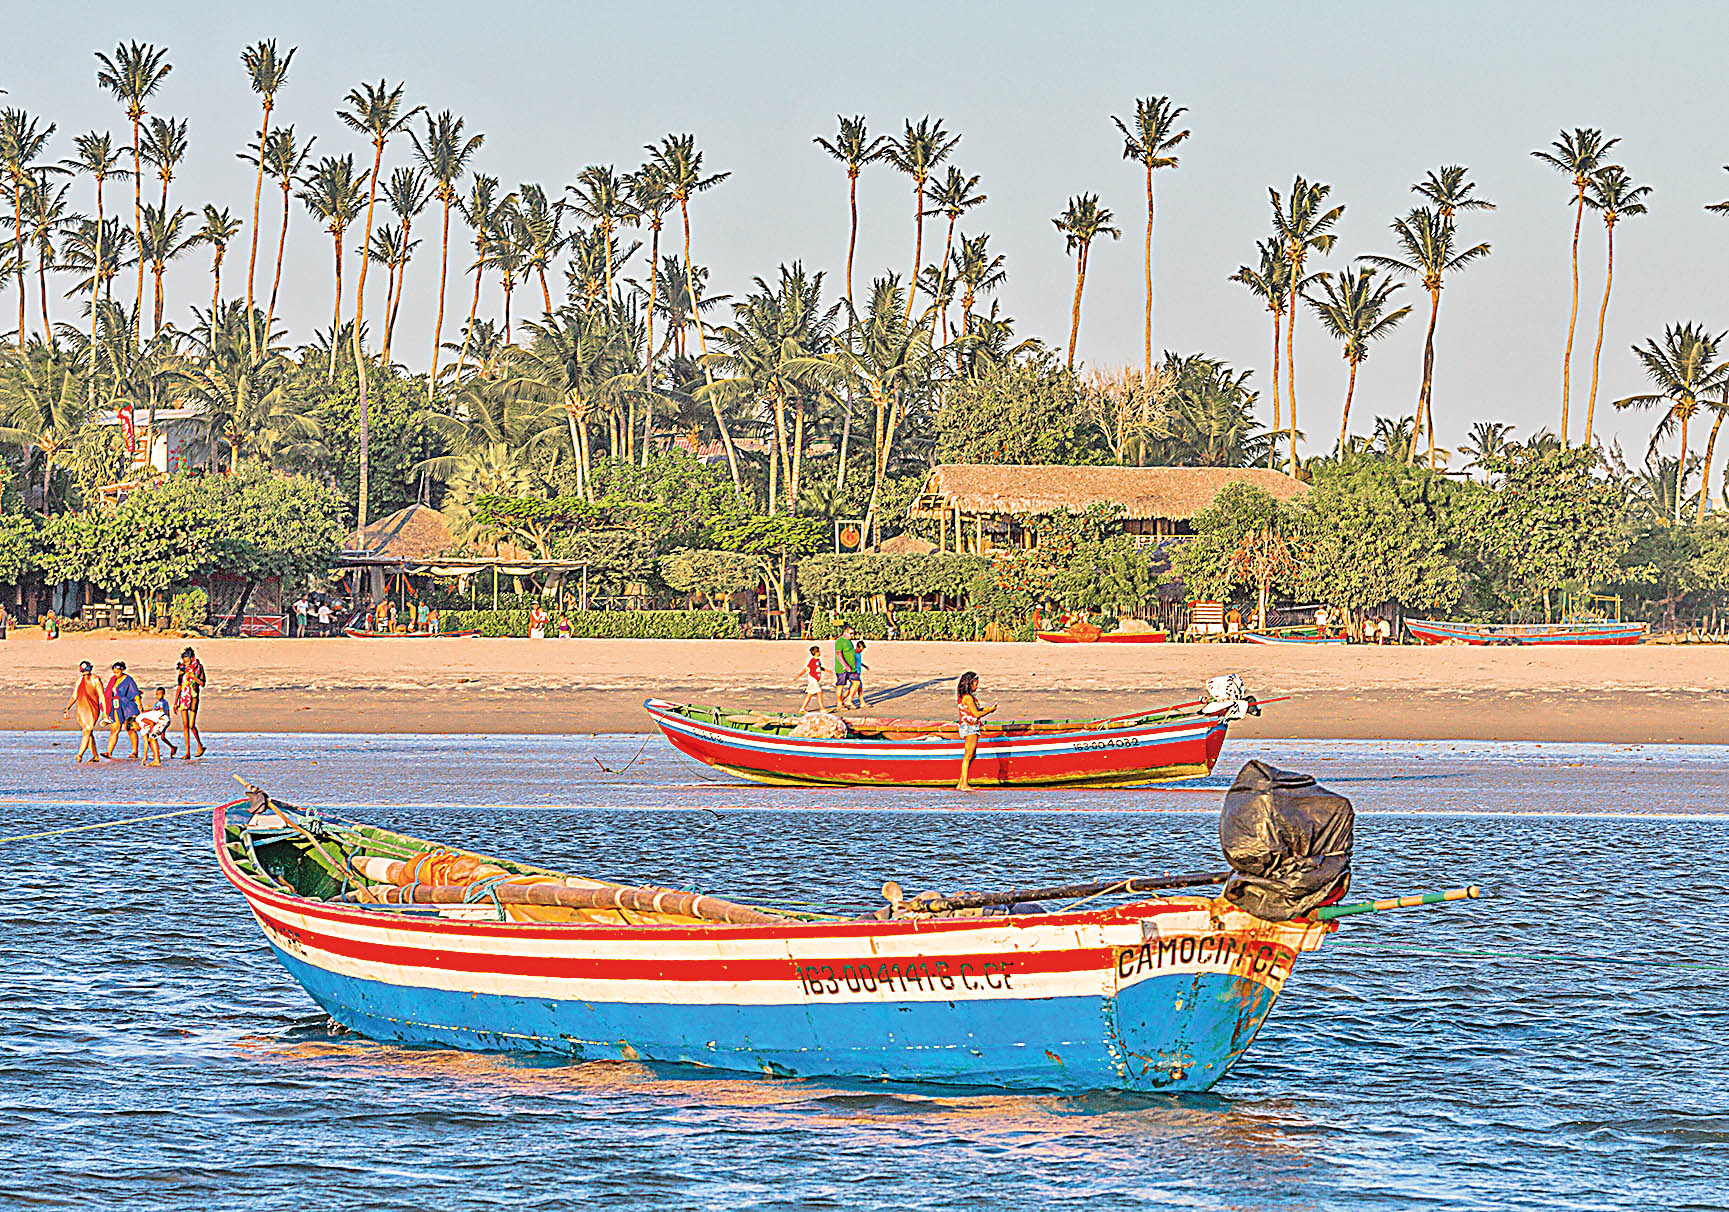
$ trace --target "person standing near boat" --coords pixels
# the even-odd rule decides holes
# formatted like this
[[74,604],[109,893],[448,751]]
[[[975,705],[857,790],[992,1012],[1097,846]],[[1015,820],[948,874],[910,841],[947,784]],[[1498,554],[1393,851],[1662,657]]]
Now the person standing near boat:
[[[186,647],[177,666],[178,673],[176,705],[181,714],[181,723],[186,751],[182,756],[183,761],[203,756],[205,749],[196,723],[202,688],[207,684],[205,672],[192,647]],[[195,740],[197,745],[196,752],[192,748]]]
[[104,756],[112,759],[119,735],[123,730],[130,734],[132,743],[131,759],[136,760],[139,755],[139,734],[137,720],[140,713],[139,702],[141,691],[134,679],[128,674],[125,662],[117,661],[112,666],[112,675],[105,688],[105,701],[110,727],[110,741]]
[[975,755],[985,716],[997,710],[996,703],[987,708],[980,705],[977,693],[979,686],[977,672],[969,671],[962,675],[957,684],[957,710],[959,733],[963,743],[963,752],[958,790],[967,791],[975,790],[970,783],[970,768]]
[[859,678],[859,660],[854,626],[846,624],[835,641],[835,667],[836,711],[844,709],[848,704],[852,688]]
[[103,714],[104,690],[103,683],[94,673],[90,662],[84,661],[79,664],[80,676],[62,716],[69,716],[75,709],[82,736],[75,762],[82,762],[87,747],[91,762],[99,763],[101,759],[94,731]]
[[[805,681],[805,694],[799,710],[800,714],[809,712],[812,699],[815,698],[818,710],[824,710],[824,693],[822,679],[824,669],[821,659],[819,646],[812,645],[809,650],[809,658],[802,671]],[[837,685],[836,697],[838,711],[840,704],[840,692]]]

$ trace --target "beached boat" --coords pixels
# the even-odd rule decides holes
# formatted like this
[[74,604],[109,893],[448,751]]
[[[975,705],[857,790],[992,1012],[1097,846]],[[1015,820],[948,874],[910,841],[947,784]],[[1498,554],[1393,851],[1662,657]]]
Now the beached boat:
[[1039,641],[1058,644],[1104,643],[1109,644],[1143,644],[1168,642],[1168,634],[1162,631],[1132,632],[1120,632],[1075,631],[1071,630],[1054,632],[1039,631],[1034,633]]
[[685,892],[619,885],[454,850],[388,830],[314,816],[257,795],[214,812],[214,843],[222,873],[242,894],[283,966],[338,1024],[373,1040],[480,1050],[543,1052],[575,1059],[680,1063],[773,1076],[838,1077],[1053,1089],[1203,1090],[1214,1084],[1251,1043],[1301,952],[1317,949],[1330,927],[1319,921],[1268,922],[1221,900],[1185,896],[1067,912],[927,914],[882,921],[756,908]]
[[1622,622],[1610,620],[1574,620],[1557,623],[1535,624],[1488,624],[1462,623],[1406,618],[1405,625],[1412,636],[1424,644],[1463,644],[1477,646],[1545,645],[1550,644],[1603,646],[1621,646],[1641,643],[1647,636],[1648,624],[1641,622]]
[[1313,631],[1278,631],[1268,632],[1246,631],[1241,634],[1244,642],[1260,645],[1318,644],[1346,643],[1346,638],[1342,635],[1330,635],[1324,637]]
[[[643,706],[675,748],[698,761],[755,782],[785,785],[955,786],[959,779],[963,744],[956,722],[856,716],[827,716],[844,735],[810,736],[805,716],[735,710],[649,699]],[[984,724],[971,769],[971,781],[977,785],[1132,787],[1207,775],[1217,761],[1230,722],[1260,711],[1236,674],[1210,680],[1207,698],[1161,710],[1106,719],[1001,721]]]
[[449,631],[442,631],[436,634],[417,631],[403,632],[370,630],[350,626],[344,628],[344,635],[350,638],[370,639],[379,638],[399,639],[420,638],[424,639],[439,638],[466,638],[479,636],[480,632],[476,629],[468,629]]

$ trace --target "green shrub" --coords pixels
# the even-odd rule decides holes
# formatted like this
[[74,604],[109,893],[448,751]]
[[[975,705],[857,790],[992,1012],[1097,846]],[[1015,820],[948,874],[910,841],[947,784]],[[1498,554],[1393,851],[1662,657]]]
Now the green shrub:
[[[953,640],[968,641],[984,639],[988,628],[995,623],[999,633],[1020,641],[1031,641],[1033,637],[1031,626],[1024,622],[1017,624],[1004,623],[981,611],[918,611],[898,612],[894,615],[899,640]],[[842,612],[840,625],[836,626],[827,612],[821,612],[812,620],[810,631],[813,639],[831,639],[839,634],[840,627],[851,624],[859,637],[868,640],[887,639],[888,618],[885,614],[872,612]]]
[[[569,618],[573,638],[677,638],[722,639],[738,638],[741,633],[740,617],[732,612],[689,610],[661,610],[657,611],[582,611],[553,613],[546,632],[549,637],[558,635],[558,619]],[[529,632],[529,610],[441,611],[441,630],[448,632],[474,629],[489,637],[526,637]]]
[[169,607],[169,617],[173,629],[182,631],[201,626],[207,621],[209,597],[205,589],[195,587],[173,595]]

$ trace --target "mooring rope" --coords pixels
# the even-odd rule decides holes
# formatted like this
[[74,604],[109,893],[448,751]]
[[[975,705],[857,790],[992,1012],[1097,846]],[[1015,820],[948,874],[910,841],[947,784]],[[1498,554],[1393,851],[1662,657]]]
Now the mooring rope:
[[120,819],[8,837],[0,837],[0,844],[45,838],[63,834],[148,822],[195,814],[207,814],[212,811],[209,807],[193,808],[153,815]]

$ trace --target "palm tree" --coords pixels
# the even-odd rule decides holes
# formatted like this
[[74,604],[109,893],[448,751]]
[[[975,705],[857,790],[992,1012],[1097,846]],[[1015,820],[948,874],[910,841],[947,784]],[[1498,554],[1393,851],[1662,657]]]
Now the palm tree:
[[1350,368],[1336,451],[1345,450],[1349,417],[1359,365],[1367,358],[1372,343],[1387,336],[1412,311],[1408,305],[1388,312],[1392,296],[1404,284],[1377,275],[1375,269],[1367,266],[1351,266],[1335,278],[1327,271],[1317,275],[1324,295],[1319,299],[1305,291],[1303,298],[1315,312],[1329,334],[1341,343],[1343,356]]
[[[97,51],[96,57],[100,65],[97,75],[98,85],[109,90],[123,105],[132,129],[134,200],[133,232],[135,245],[143,246],[142,229],[141,173],[142,169],[141,124],[147,112],[146,103],[162,84],[173,67],[166,62],[167,48],[136,41],[117,45],[113,57]],[[144,264],[139,258],[134,312],[142,312]]]
[[145,130],[142,157],[155,168],[161,184],[160,207],[166,211],[169,188],[179,164],[185,158],[189,146],[188,133],[189,121],[170,118],[152,117]]
[[[266,313],[265,330],[271,331],[280,284],[290,212],[289,198],[294,186],[300,183],[317,137],[310,139],[303,145],[297,145],[294,126],[290,125],[271,132],[263,145],[260,161],[264,172],[278,183],[282,195],[279,236],[270,298]],[[241,153],[243,159],[252,159],[245,153]]]
[[14,237],[11,269],[15,275],[18,293],[18,324],[16,336],[19,349],[24,350],[26,337],[25,237],[24,196],[37,180],[37,161],[58,126],[51,123],[45,128],[23,110],[9,108],[0,113],[0,169],[4,169],[11,186],[14,211]]
[[1174,106],[1167,96],[1137,99],[1133,129],[1113,114],[1112,120],[1124,137],[1124,158],[1136,161],[1144,167],[1147,216],[1144,258],[1145,295],[1143,377],[1150,377],[1152,371],[1154,282],[1152,256],[1154,225],[1154,170],[1177,167],[1180,159],[1173,154],[1177,146],[1191,134],[1189,130],[1176,128],[1187,108]]
[[424,209],[431,195],[425,169],[418,167],[399,167],[393,173],[385,189],[386,202],[401,222],[400,259],[392,265],[393,291],[387,291],[382,357],[387,365],[390,361],[394,328],[404,289],[406,263],[418,241],[411,239],[412,222]]
[[[103,202],[103,185],[109,177],[123,178],[128,174],[121,166],[121,149],[114,148],[110,133],[92,131],[74,138],[76,154],[61,163],[68,171],[89,173],[95,184],[96,217],[89,227],[89,235],[93,237],[88,252],[92,271],[91,296],[92,344],[94,337],[96,288],[102,284],[102,275],[93,271],[106,262],[102,241],[108,229]],[[95,374],[89,376],[90,397],[88,406],[94,411]]]
[[29,238],[36,248],[39,294],[43,332],[48,339],[52,333],[47,302],[46,275],[48,270],[55,267],[56,247],[61,237],[82,217],[71,213],[68,206],[69,185],[52,186],[46,171],[39,171],[34,184],[26,193],[25,219],[29,229]]
[[[927,115],[915,123],[909,119],[905,121],[903,136],[898,140],[891,140],[884,148],[883,157],[899,171],[908,175],[913,180],[915,208],[915,253],[909,283],[916,283],[922,269],[922,226],[925,215],[925,187],[930,175],[953,150],[960,140],[960,135],[950,135],[944,130],[941,119],[934,119]],[[905,318],[910,319],[914,291],[908,290],[905,295]]]
[[1471,456],[1465,466],[1467,470],[1474,468],[1487,471],[1492,461],[1505,456],[1512,444],[1511,435],[1515,427],[1511,424],[1500,422],[1478,421],[1473,423],[1469,439],[1460,452]]
[[[387,273],[384,311],[386,330],[389,325],[391,308],[396,296],[398,267],[407,259],[407,246],[401,226],[385,222],[376,227],[364,253],[370,260],[385,267]],[[381,352],[381,362],[389,365],[387,332],[386,343]]]
[[1006,282],[1005,257],[989,252],[989,233],[982,233],[970,238],[962,234],[956,260],[957,276],[961,285],[963,317],[962,332],[968,331],[973,308],[979,294],[992,293]]
[[[1718,363],[1718,350],[1726,334],[1711,335],[1704,327],[1688,323],[1666,327],[1661,347],[1654,338],[1632,349],[1657,391],[1622,398],[1613,402],[1616,408],[1667,406],[1653,433],[1649,450],[1654,452],[1658,441],[1674,428],[1680,428],[1679,466],[1687,466],[1689,424],[1707,393],[1722,389],[1729,380],[1729,366]],[[1680,521],[1681,494],[1676,494],[1673,522]],[[1709,494],[1701,493],[1702,508]]]
[[[733,305],[734,325],[716,327],[717,349],[707,360],[719,374],[704,391],[719,396],[722,404],[742,401],[769,413],[774,439],[769,468],[768,513],[775,514],[782,484],[788,512],[796,512],[799,496],[806,421],[806,389],[821,375],[808,360],[825,355],[832,339],[840,304],[824,309],[821,300],[823,274],[807,275],[801,264],[781,265],[778,283],[773,288],[760,277],[753,280],[757,290]],[[796,409],[789,427],[787,412],[789,403]]]
[[181,206],[169,213],[161,207],[145,204],[143,216],[143,241],[139,248],[140,260],[149,262],[153,279],[153,335],[161,331],[164,309],[163,278],[167,263],[184,253],[194,243],[185,228],[193,214]]
[[1065,236],[1066,250],[1076,256],[1076,283],[1071,312],[1071,332],[1068,345],[1067,366],[1073,368],[1080,318],[1082,296],[1091,242],[1102,234],[1115,239],[1119,239],[1122,232],[1112,224],[1114,216],[1108,208],[1100,207],[1097,194],[1081,194],[1071,198],[1064,213],[1052,219],[1053,225]]
[[579,494],[591,496],[591,459],[588,423],[591,416],[608,405],[613,395],[633,385],[636,375],[628,335],[606,309],[590,309],[568,306],[546,316],[542,323],[525,323],[532,337],[516,365],[520,368],[506,383],[510,388],[564,410],[577,467]]
[[1363,258],[1371,264],[1418,279],[1431,298],[1431,311],[1425,338],[1422,378],[1414,418],[1413,436],[1406,457],[1407,465],[1414,463],[1416,443],[1426,424],[1431,471],[1436,463],[1432,410],[1432,388],[1434,357],[1434,340],[1440,296],[1446,275],[1458,272],[1491,252],[1490,245],[1484,242],[1460,251],[1454,223],[1433,208],[1418,208],[1391,224],[1401,257],[1373,255]]
[[504,205],[498,195],[499,178],[477,173],[471,182],[469,196],[458,204],[462,216],[472,229],[476,256],[474,264],[475,281],[469,316],[464,328],[464,339],[455,371],[455,380],[459,384],[467,353],[468,336],[474,329],[484,270],[488,263],[490,242],[497,223],[497,213]]
[[[684,245],[683,258],[687,288],[692,302],[691,317],[694,322],[702,355],[708,354],[705,326],[700,315],[702,300],[691,272],[689,202],[694,194],[705,191],[724,181],[731,173],[719,173],[704,177],[702,173],[702,153],[696,150],[693,136],[668,134],[658,147],[645,147],[670,200],[678,206],[681,215]],[[743,488],[735,446],[718,401],[711,395],[715,418],[737,495],[742,499]],[[713,381],[704,363],[705,382]]]
[[304,398],[285,389],[286,361],[267,333],[256,352],[252,351],[250,334],[231,306],[207,317],[207,321],[193,337],[193,348],[181,374],[181,389],[189,403],[198,409],[212,468],[217,467],[222,447],[227,446],[230,475],[237,471],[243,451],[274,467],[295,456],[303,458],[320,451],[321,427],[308,412]]
[[[221,271],[227,245],[243,226],[241,221],[231,216],[227,208],[218,208],[213,204],[206,203],[203,209],[203,224],[192,238],[191,243],[211,247],[213,251],[212,273],[213,285],[211,316],[215,317],[220,307],[221,285]],[[249,330],[255,330],[255,323],[249,323]]]
[[1288,203],[1284,202],[1277,190],[1269,189],[1273,215],[1274,235],[1291,267],[1287,308],[1290,319],[1285,338],[1286,365],[1285,369],[1291,466],[1294,473],[1299,465],[1297,450],[1297,407],[1294,360],[1294,337],[1298,317],[1297,298],[1307,283],[1303,272],[1310,253],[1329,254],[1337,239],[1331,231],[1345,211],[1344,205],[1322,210],[1332,186],[1321,183],[1309,183],[1299,175],[1294,178]]
[[441,257],[439,286],[431,367],[428,377],[428,401],[432,400],[437,379],[438,359],[441,347],[448,267],[450,216],[452,207],[458,203],[457,185],[467,170],[470,162],[484,143],[484,134],[477,134],[463,138],[465,120],[445,109],[436,118],[425,114],[425,140],[410,131],[410,136],[418,162],[434,183],[434,193],[442,208]]
[[576,215],[599,230],[605,242],[607,273],[605,283],[605,295],[609,300],[613,294],[612,268],[615,263],[613,251],[617,227],[634,223],[635,214],[630,201],[630,180],[619,176],[612,165],[593,164],[582,169],[575,184],[567,185],[565,190],[572,195],[571,207]]
[[521,274],[527,269],[530,251],[528,238],[519,207],[518,194],[512,193],[504,198],[494,212],[492,229],[488,235],[486,266],[499,271],[503,296],[503,332],[505,343],[510,345],[511,309],[514,288]]
[[1451,220],[1459,210],[1495,210],[1495,204],[1487,199],[1475,197],[1476,183],[1468,179],[1469,168],[1462,165],[1449,165],[1429,172],[1425,180],[1412,186],[1412,190],[1432,203],[1444,218]]
[[250,340],[256,346],[256,331],[253,319],[254,280],[257,255],[262,187],[266,170],[264,150],[270,139],[270,121],[276,94],[286,83],[291,62],[298,48],[292,46],[285,55],[278,56],[275,39],[258,41],[241,52],[241,60],[247,72],[251,88],[261,99],[262,116],[258,147],[257,165],[247,278],[246,307]]
[[1549,149],[1533,150],[1530,155],[1569,177],[1576,192],[1576,212],[1572,246],[1572,303],[1563,366],[1563,393],[1560,434],[1563,443],[1567,442],[1569,430],[1570,364],[1577,317],[1579,288],[1578,248],[1587,191],[1592,176],[1602,164],[1608,152],[1619,142],[1618,138],[1605,139],[1602,131],[1594,128],[1576,128],[1572,133],[1562,131]]
[[[1259,263],[1257,267],[1242,265],[1229,279],[1241,284],[1262,301],[1273,318],[1273,341],[1271,367],[1273,409],[1272,432],[1279,433],[1281,409],[1279,360],[1283,319],[1290,293],[1291,267],[1276,238],[1258,242]],[[1277,442],[1268,443],[1268,467],[1273,467]]]
[[[371,233],[383,153],[389,139],[408,130],[411,118],[424,111],[424,105],[403,110],[404,84],[389,87],[383,78],[376,85],[365,83],[350,92],[345,99],[346,108],[336,114],[345,125],[369,138],[374,147],[375,156],[369,179],[363,232]],[[369,482],[370,413],[367,374],[363,352],[364,304],[369,258],[362,256],[356,289],[355,313],[352,330],[353,349],[359,389],[358,414],[359,474],[357,511],[359,527],[364,527],[368,521]]]
[[[127,262],[132,236],[120,218],[102,220],[84,219],[75,224],[62,250],[62,264],[64,268],[86,276],[65,293],[67,297],[86,296],[92,325],[86,349],[94,351],[96,344],[99,303],[104,292],[111,290],[112,279]],[[97,375],[92,371],[86,375],[88,391],[87,408],[93,412],[96,406]]]
[[1599,325],[1592,358],[1592,374],[1583,442],[1589,447],[1593,436],[1595,399],[1597,392],[1600,360],[1614,268],[1614,238],[1616,225],[1622,218],[1647,213],[1644,200],[1652,191],[1650,186],[1636,185],[1621,165],[1609,165],[1597,169],[1592,175],[1587,189],[1586,204],[1602,214],[1606,233],[1607,257],[1605,286],[1599,312]]
[[561,230],[564,201],[551,202],[540,184],[522,183],[516,192],[517,203],[514,210],[522,245],[524,269],[534,271],[542,288],[544,312],[548,314],[553,310],[546,275],[547,268],[565,245],[567,239]]
[[54,462],[59,453],[73,443],[85,419],[79,400],[85,394],[73,359],[49,341],[5,355],[0,375],[0,443],[40,452],[42,463],[40,511],[47,512]]
[[[967,176],[951,165],[946,178],[931,189],[929,195],[931,206],[927,217],[946,216],[947,222],[944,245],[944,257],[940,265],[939,282],[946,285],[951,281],[950,268],[956,222],[969,210],[988,201],[987,195],[977,191],[978,175]],[[938,295],[942,305],[942,319],[946,330],[947,299],[940,289]],[[933,314],[933,333],[937,317]]]
[[818,135],[813,141],[845,167],[849,185],[849,233],[845,283],[847,306],[853,308],[852,274],[858,227],[857,182],[864,165],[886,158],[891,141],[887,135],[869,136],[865,117],[860,114],[848,119],[837,114],[838,132],[833,142]]
[[306,174],[298,196],[311,214],[322,223],[333,239],[334,269],[334,287],[332,337],[329,353],[328,374],[334,378],[337,334],[341,324],[343,254],[347,228],[365,207],[362,181],[356,174],[354,155],[346,154],[341,157],[326,156]]
[[649,267],[649,296],[646,311],[646,333],[644,379],[644,425],[640,465],[647,466],[652,443],[654,416],[654,364],[656,353],[653,328],[658,284],[659,240],[665,216],[673,203],[664,180],[652,160],[627,179],[630,207],[639,222],[646,222],[651,229],[651,253]]

